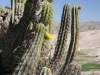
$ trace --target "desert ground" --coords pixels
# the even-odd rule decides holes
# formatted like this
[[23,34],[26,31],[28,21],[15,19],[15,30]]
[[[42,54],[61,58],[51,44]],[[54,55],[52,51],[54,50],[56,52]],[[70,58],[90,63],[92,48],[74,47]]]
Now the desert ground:
[[[99,52],[100,48],[100,30],[91,30],[93,31],[80,32],[79,39],[78,51],[82,51],[87,54],[93,56],[99,56],[100,54],[100,50]],[[58,34],[53,34],[53,39],[51,39],[51,44],[53,44],[53,48],[55,46]],[[67,40],[66,51],[69,45],[70,39],[70,33],[68,33],[68,38]]]

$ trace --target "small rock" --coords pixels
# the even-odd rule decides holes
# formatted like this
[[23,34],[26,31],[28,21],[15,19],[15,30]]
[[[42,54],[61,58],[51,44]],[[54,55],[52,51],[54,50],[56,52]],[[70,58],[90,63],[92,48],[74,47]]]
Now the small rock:
[[96,56],[94,57],[98,57],[100,56]]

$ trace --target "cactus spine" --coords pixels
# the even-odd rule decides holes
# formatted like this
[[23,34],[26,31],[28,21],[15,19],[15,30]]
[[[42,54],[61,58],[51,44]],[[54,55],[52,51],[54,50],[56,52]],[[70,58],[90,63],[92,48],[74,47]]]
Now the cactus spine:
[[[77,48],[78,44],[77,46],[79,32],[79,27],[78,14],[78,7],[74,6],[73,8],[72,6],[72,18],[71,31],[71,36],[70,45],[69,46],[67,55],[65,63],[62,68],[60,72],[59,71],[59,75],[65,75],[68,67],[68,64],[72,62],[74,59],[74,58]],[[67,72],[67,74],[68,74],[68,73]]]
[[56,68],[60,65],[60,61],[64,54],[66,44],[68,31],[68,28],[70,24],[70,5],[69,4],[65,4],[63,8],[63,10],[61,22],[60,28],[57,41],[57,44],[56,44],[54,56],[50,63],[50,68],[51,66],[52,70],[56,70]]

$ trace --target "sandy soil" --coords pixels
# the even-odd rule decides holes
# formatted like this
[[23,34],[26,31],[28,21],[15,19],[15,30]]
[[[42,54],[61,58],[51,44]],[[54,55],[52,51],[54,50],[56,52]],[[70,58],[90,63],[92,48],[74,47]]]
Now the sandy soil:
[[[88,50],[86,51],[88,54],[95,55],[100,55],[100,51],[99,53],[100,47],[100,30],[94,30],[92,31],[80,32],[79,41],[79,45],[78,49],[79,51],[82,50]],[[53,39],[51,39],[51,45],[52,43],[54,48],[55,46],[55,45],[57,38],[58,34],[53,34]],[[70,32],[68,35],[67,44],[66,48],[68,48],[70,40]]]

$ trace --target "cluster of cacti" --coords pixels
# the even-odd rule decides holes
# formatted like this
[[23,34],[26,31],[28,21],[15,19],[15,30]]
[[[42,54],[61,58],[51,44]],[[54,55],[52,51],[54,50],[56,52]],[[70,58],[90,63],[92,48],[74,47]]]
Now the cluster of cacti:
[[[33,14],[34,15],[34,13],[31,14],[32,11],[34,12],[35,11],[35,8],[34,7],[36,6],[34,5],[34,7],[31,7],[29,8],[28,6],[30,6],[33,5],[33,3],[30,3],[30,1],[27,1],[26,8],[25,8],[25,12],[23,16],[21,19],[18,24],[13,27],[12,27],[12,29],[11,29],[10,33],[8,33],[5,35],[5,37],[2,38],[2,39],[0,39],[0,44],[5,43],[5,44],[3,44],[3,47],[2,47],[2,63],[3,63],[3,65],[5,67],[5,70],[6,68],[9,68],[8,70],[11,70],[15,68],[9,68],[10,67],[14,66],[15,67],[13,64],[16,59],[14,59],[14,58],[16,58],[16,57],[13,57],[14,53],[15,55],[20,54],[18,53],[19,52],[18,50],[20,50],[18,47],[19,47],[19,43],[22,46],[21,44],[23,44],[23,48],[21,48],[21,49],[23,52],[21,53],[22,56],[23,54],[26,51],[27,47],[26,46],[29,46],[30,45],[30,42],[31,40],[30,40],[32,36],[25,38],[25,40],[23,39],[23,35],[25,30],[26,31],[26,29],[28,27],[30,19],[32,19],[32,18],[30,18],[30,16],[29,16],[30,14],[32,15]],[[26,44],[23,44],[24,41],[28,41],[28,42],[26,42]],[[10,59],[12,59],[12,63],[10,63],[11,62]],[[2,42],[2,39],[4,39],[4,41]],[[18,65],[15,62],[16,66]],[[37,1],[35,3],[37,3]],[[28,36],[27,34],[26,36]],[[18,49],[16,49],[17,47]],[[29,14],[29,15],[26,14]],[[8,37],[8,36],[10,36]],[[27,45],[27,44],[29,44]],[[11,55],[9,56],[9,55]],[[30,34],[31,35],[31,34]],[[5,38],[6,37],[6,38]],[[24,40],[24,41],[23,41]],[[6,42],[6,43],[5,42]],[[26,47],[26,48],[25,47]],[[24,51],[23,50],[24,50]],[[18,51],[18,52],[17,52]],[[21,56],[20,56],[21,57]],[[13,58],[13,59],[12,58]]]
[[[63,10],[61,22],[60,29],[58,35],[57,43],[55,48],[54,57],[51,59],[49,64],[43,60],[42,59],[44,55],[45,51],[47,51],[49,46],[49,39],[45,38],[46,31],[47,32],[51,34],[52,32],[52,26],[53,12],[53,8],[51,2],[53,2],[53,0],[42,0],[44,1],[38,0],[13,0],[11,1],[12,7],[12,18],[11,22],[15,24],[15,26],[10,28],[12,28],[11,32],[12,31],[7,39],[7,42],[2,49],[4,50],[2,53],[2,62],[5,69],[13,70],[16,66],[15,72],[14,70],[13,75],[33,75],[31,74],[39,75],[37,74],[36,74],[38,69],[36,68],[40,68],[39,70],[39,74],[42,75],[53,75],[54,71],[56,71],[58,68],[59,70],[60,71],[55,74],[60,75],[67,75],[69,72],[69,68],[70,68],[68,64],[70,64],[73,60],[74,59],[78,44],[79,29],[78,10],[81,7],[72,7],[72,14],[71,33],[71,37],[70,44],[68,49],[68,53],[66,55],[66,60],[62,67],[62,63],[64,63],[61,61],[64,56],[62,55],[64,55],[67,39],[68,30],[70,23],[70,4],[65,4],[63,8]],[[16,16],[20,18],[16,24],[15,22]],[[42,66],[39,64],[41,59],[43,61]],[[26,3],[24,14],[23,14],[22,13],[24,9],[24,6],[23,6]],[[38,4],[42,7],[42,11],[41,12],[41,8],[38,8],[38,5],[35,4]],[[37,19],[37,17],[39,18],[38,21],[34,21],[33,18]],[[78,66],[71,65],[75,68]],[[80,65],[77,70],[80,70]],[[20,9],[18,9],[22,6],[23,8]],[[11,59],[12,59],[12,61],[8,61]],[[42,6],[41,6],[40,4],[42,4]],[[18,16],[20,15],[21,13],[21,16]],[[22,5],[20,4],[24,4]],[[20,10],[22,9],[22,11]],[[22,14],[23,16],[22,18]],[[32,8],[29,8],[30,7]],[[12,39],[13,38],[15,39]]]
[[[12,27],[14,27],[14,25],[17,25],[19,22],[22,16],[24,11],[24,4],[26,0],[11,0],[11,10],[12,10],[12,16],[11,16],[10,25],[9,25],[9,30],[10,32],[13,32],[11,31]],[[21,34],[20,38],[18,39],[19,40],[18,43],[16,42],[16,45],[19,46],[22,42],[27,34],[28,34],[29,26],[27,26],[26,28],[23,29],[23,34]],[[19,39],[20,39],[20,40]],[[17,40],[16,41],[17,41]]]
[[44,24],[40,23],[37,25],[37,29],[36,33],[35,38],[31,45],[33,46],[29,46],[29,47],[26,51],[21,60],[21,61],[17,67],[13,75],[25,75],[23,74],[27,75],[30,75],[35,73],[37,65],[39,64],[37,64],[38,62],[40,57],[42,44],[44,37],[45,32],[45,28]]
[[19,21],[23,14],[24,10],[24,5],[26,2],[26,0],[11,0],[11,4],[12,14],[12,23],[15,23],[16,21],[17,25]]
[[59,75],[65,75],[68,67],[68,64],[72,62],[74,60],[75,54],[78,48],[78,43],[79,29],[79,25],[78,12],[78,8],[79,7],[76,6],[72,7],[72,17],[71,30],[71,35],[70,44],[68,50],[67,56],[64,64],[61,70],[60,72],[59,70]]
[[[46,0],[44,0],[42,3],[42,10],[39,16],[42,16],[40,18],[40,22],[42,22],[45,26],[46,30],[45,35],[48,34],[46,33],[50,33],[51,35],[52,30],[52,26],[53,12],[53,8],[51,3]],[[44,39],[43,43],[42,44],[41,53],[41,57],[38,63],[38,68],[40,68],[40,69],[44,66],[46,66],[45,62],[46,64],[47,62],[46,63],[44,59],[46,56],[49,57],[47,55],[49,54],[44,54],[48,51],[49,45],[49,39],[45,36]],[[37,13],[38,13],[38,12],[37,11]],[[38,74],[37,73],[37,75],[38,75]]]
[[[34,38],[35,32],[28,33],[30,32],[30,28],[32,25],[31,21],[29,25],[29,26],[25,28],[25,29],[22,33],[20,32],[15,35],[19,35],[16,39],[14,35],[14,38],[17,40],[12,40],[12,42],[16,41],[16,43],[14,45],[12,44],[7,45],[11,47],[8,47],[14,51],[13,52],[10,57],[6,59],[7,61],[8,62],[4,63],[6,67],[7,66],[6,70],[7,68],[7,70],[14,69],[17,64],[18,66],[18,63],[20,63],[21,58],[26,51],[31,42],[34,42],[32,41]],[[12,59],[12,61],[9,61],[9,59]],[[12,39],[12,38],[11,37],[11,39]],[[12,49],[12,48],[13,48],[14,49]]]
[[69,4],[65,4],[63,8],[63,10],[61,22],[60,29],[58,35],[57,43],[55,49],[54,57],[52,59],[50,63],[50,68],[51,66],[52,70],[56,70],[57,68],[61,63],[61,58],[63,57],[65,50],[67,38],[68,30],[68,28],[70,24],[70,5]]

